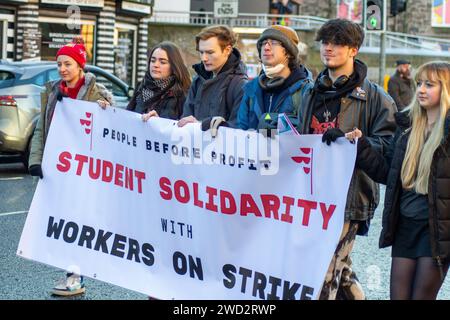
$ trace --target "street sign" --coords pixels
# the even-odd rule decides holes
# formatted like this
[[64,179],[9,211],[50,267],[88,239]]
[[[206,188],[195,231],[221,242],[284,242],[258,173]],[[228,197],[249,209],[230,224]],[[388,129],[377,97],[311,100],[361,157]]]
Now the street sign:
[[237,18],[238,16],[238,0],[218,0],[214,1],[214,17],[218,17],[220,18],[224,17],[231,18]]

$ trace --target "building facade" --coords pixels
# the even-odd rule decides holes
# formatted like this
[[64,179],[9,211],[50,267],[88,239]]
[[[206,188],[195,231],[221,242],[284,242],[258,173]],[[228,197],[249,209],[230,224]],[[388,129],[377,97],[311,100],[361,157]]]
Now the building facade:
[[2,0],[0,7],[0,41],[1,47],[0,58],[12,61],[43,60],[55,60],[56,51],[66,43],[70,42],[75,35],[81,35],[85,42],[88,63],[96,65],[114,74],[126,82],[133,86],[144,76],[146,70],[148,34],[148,25],[145,20],[151,15],[153,0],[121,0],[117,1],[101,0]]
[[[388,31],[412,34],[419,34],[423,36],[429,36],[450,38],[450,0],[406,0],[406,10],[395,16],[390,14],[391,0],[387,0],[387,21]],[[325,1],[309,0],[289,0],[288,2],[293,14],[297,15],[314,16],[330,19],[335,18],[347,9],[348,15],[343,16],[349,18],[356,14],[361,19],[364,0],[329,0]],[[270,13],[270,5],[274,2],[283,2],[283,0],[239,0],[238,7],[240,13],[259,14],[265,14]],[[191,11],[213,11],[215,0],[190,0],[191,7]]]
[[[406,0],[406,10],[395,16],[391,15],[391,0],[386,1],[387,6],[386,10],[387,14],[387,29],[388,31],[437,37],[450,38],[450,0]],[[346,6],[349,7],[349,11],[356,10],[363,7],[363,0],[332,0],[328,1],[306,0],[302,0],[299,10],[301,15],[317,16],[330,19],[335,18],[338,14],[339,9]]]

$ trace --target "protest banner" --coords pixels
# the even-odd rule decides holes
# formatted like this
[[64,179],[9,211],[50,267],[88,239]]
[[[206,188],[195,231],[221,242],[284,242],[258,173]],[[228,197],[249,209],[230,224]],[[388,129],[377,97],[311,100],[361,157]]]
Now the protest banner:
[[97,104],[64,98],[56,107],[44,152],[43,165],[44,178],[38,183],[17,252],[20,256],[163,299],[317,299],[330,261],[339,239],[343,224],[345,203],[356,155],[356,146],[341,138],[330,146],[322,143],[320,135],[278,135],[271,139],[257,133],[221,127],[215,140],[208,132],[202,132],[198,123],[179,128],[174,120],[154,118],[144,123],[139,114],[115,108],[100,109]]

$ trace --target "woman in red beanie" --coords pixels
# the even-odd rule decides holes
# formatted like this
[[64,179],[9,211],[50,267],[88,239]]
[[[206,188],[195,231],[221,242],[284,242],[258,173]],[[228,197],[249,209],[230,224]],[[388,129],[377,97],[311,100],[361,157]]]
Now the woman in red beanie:
[[[55,81],[51,81],[46,84],[46,90],[41,95],[41,115],[32,138],[29,162],[29,171],[32,176],[37,176],[43,179],[43,174],[41,165],[44,148],[49,129],[57,101],[61,101],[62,97],[67,97],[87,101],[96,102],[103,108],[113,103],[112,95],[103,85],[96,83],[96,79],[94,75],[90,73],[84,73],[84,69],[86,62],[86,52],[82,38],[80,36],[74,38],[72,42],[60,48],[56,54],[58,69],[61,79]],[[68,273],[63,281],[53,288],[52,294],[63,296],[70,296],[85,292],[83,277],[74,273]]]

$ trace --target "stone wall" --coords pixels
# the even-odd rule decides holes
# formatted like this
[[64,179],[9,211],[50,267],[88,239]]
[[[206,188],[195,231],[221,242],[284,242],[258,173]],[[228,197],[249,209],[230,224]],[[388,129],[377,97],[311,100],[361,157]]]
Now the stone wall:
[[328,19],[336,17],[336,0],[303,0],[303,3],[300,7],[300,15],[315,16],[326,18]]

